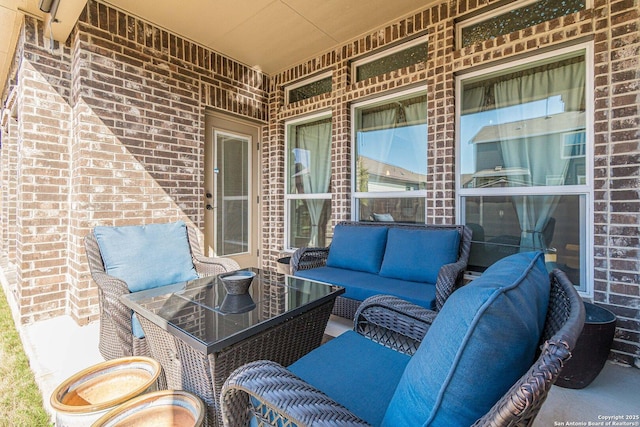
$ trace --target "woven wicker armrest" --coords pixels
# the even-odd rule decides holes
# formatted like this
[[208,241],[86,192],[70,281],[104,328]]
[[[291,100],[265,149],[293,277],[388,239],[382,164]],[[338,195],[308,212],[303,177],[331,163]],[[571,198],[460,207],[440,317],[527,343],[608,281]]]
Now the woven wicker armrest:
[[304,270],[324,266],[328,257],[329,251],[329,247],[318,248],[312,247],[304,247],[296,250],[292,255],[290,263],[294,273],[299,270]]
[[436,308],[438,312],[441,309],[447,299],[457,288],[461,286],[464,272],[467,267],[467,261],[460,258],[457,262],[443,265],[439,271],[436,283]]
[[367,337],[380,344],[406,354],[413,355],[417,349],[436,316],[437,312],[423,308],[394,296],[386,295],[377,295],[368,298],[360,305],[354,318],[354,330],[360,334]]
[[211,276],[226,272],[240,269],[239,264],[234,260],[226,258],[214,257],[208,257],[204,256],[199,243],[197,231],[194,227],[187,227],[187,234],[191,251],[193,263],[197,273],[201,277]]
[[[299,427],[318,425],[331,426],[370,426],[343,406],[336,402],[320,391],[305,382],[277,363],[270,361],[261,360],[247,364],[235,370],[226,381],[221,392],[221,406],[224,426],[228,427],[247,426],[251,412],[257,417],[258,425],[275,426],[295,424]],[[252,402],[258,401],[258,406],[254,407]]]
[[446,300],[462,283],[464,272],[467,267],[470,250],[472,236],[472,232],[471,228],[464,226],[459,226],[461,234],[460,249],[459,258],[455,263],[447,264],[441,267],[436,282],[436,311],[441,310]]
[[211,276],[230,271],[239,270],[240,268],[239,264],[234,260],[227,258],[196,256],[195,256],[193,258],[194,265],[199,276],[202,277]]
[[106,311],[110,314],[112,323],[116,326],[115,332],[119,341],[124,344],[125,348],[131,348],[132,342],[132,336],[131,317],[134,312],[121,302],[120,296],[131,293],[125,281],[102,272],[92,272],[92,277],[97,285],[102,296],[102,303],[101,310]]

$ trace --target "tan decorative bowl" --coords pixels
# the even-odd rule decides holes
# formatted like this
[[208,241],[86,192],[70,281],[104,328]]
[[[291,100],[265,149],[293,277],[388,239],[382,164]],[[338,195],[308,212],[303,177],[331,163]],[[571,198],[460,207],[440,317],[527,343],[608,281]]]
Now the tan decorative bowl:
[[160,364],[156,360],[146,357],[135,356],[114,359],[94,365],[75,374],[60,384],[53,392],[50,400],[52,408],[56,411],[56,427],[64,427],[87,426],[110,410],[133,398],[148,392],[157,390],[157,380],[162,371]]
[[133,399],[112,410],[96,421],[91,427],[198,427],[203,425],[205,414],[205,408],[203,402],[194,394],[180,390],[163,390],[143,395]]

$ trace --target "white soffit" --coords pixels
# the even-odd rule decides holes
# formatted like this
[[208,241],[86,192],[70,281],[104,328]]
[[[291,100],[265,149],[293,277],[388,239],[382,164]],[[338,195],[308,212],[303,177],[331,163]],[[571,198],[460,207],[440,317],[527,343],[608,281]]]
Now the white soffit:
[[257,66],[269,74],[276,73],[381,27],[413,12],[424,9],[432,0],[203,0],[182,1],[177,9],[175,1],[163,0],[104,0],[110,4],[248,65]]
[[[250,66],[258,67],[268,74],[274,74],[364,35],[412,13],[423,9],[436,0],[210,0],[189,0],[177,2],[173,0],[99,0],[188,39]],[[24,14],[45,18],[45,35],[53,35],[54,40],[65,41],[74,27],[81,12],[86,4],[86,0],[60,0],[55,21],[50,22],[50,17],[38,9],[39,0],[0,0],[0,94],[3,92]]]

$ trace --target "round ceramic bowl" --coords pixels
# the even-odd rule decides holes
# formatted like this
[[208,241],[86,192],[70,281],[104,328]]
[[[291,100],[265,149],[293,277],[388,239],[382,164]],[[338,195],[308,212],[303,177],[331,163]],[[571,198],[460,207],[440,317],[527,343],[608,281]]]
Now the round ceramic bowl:
[[145,393],[157,390],[157,380],[161,373],[161,365],[155,360],[147,357],[133,356],[105,361],[78,372],[59,385],[52,394],[50,399],[51,405],[56,412],[56,427],[78,427],[91,425],[97,419],[119,405]]
[[256,272],[244,270],[232,271],[234,272],[224,273],[219,275],[220,280],[222,281],[228,295],[239,295],[247,293],[248,290],[256,274]]
[[146,394],[133,399],[112,410],[96,421],[91,427],[125,427],[129,426],[144,427],[158,427],[162,426],[185,427],[198,427],[204,424],[205,408],[203,402],[194,394],[180,390],[163,390]]

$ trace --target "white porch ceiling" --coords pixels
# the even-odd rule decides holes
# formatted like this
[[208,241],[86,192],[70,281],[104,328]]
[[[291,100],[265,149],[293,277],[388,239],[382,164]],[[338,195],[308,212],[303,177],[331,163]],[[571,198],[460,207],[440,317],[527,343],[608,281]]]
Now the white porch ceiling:
[[[437,0],[188,0],[177,2],[173,0],[102,0],[107,3],[250,66],[258,67],[268,74],[273,74],[361,36],[386,24],[424,8]],[[0,95],[3,90],[24,13],[47,18],[38,8],[39,0],[0,0]],[[56,17],[59,22],[52,24],[53,38],[65,41],[87,0],[60,0]]]
[[105,0],[113,5],[177,33],[250,66],[257,66],[267,73],[275,73],[390,22],[395,19],[425,7],[428,1],[408,0],[196,0],[181,2],[177,12],[175,0]]

